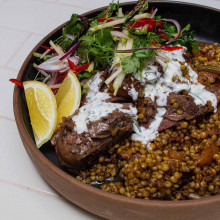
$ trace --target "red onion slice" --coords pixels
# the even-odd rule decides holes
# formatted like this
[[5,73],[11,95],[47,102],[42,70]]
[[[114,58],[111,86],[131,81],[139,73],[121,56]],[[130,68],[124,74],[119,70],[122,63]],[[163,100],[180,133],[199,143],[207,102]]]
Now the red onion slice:
[[57,77],[58,73],[57,72],[53,74],[51,79],[46,83],[50,86],[55,84],[55,81]]
[[57,72],[64,69],[68,67],[68,64],[60,61],[61,60],[59,60],[61,56],[59,55],[60,56],[56,56],[46,61],[35,67],[36,69],[45,71],[50,72]]
[[178,31],[177,36],[172,40],[165,43],[168,44],[175,42],[180,36],[181,32],[181,27],[178,21],[177,21],[173,19],[162,19],[160,20],[169,22],[174,23],[177,29],[177,33]]
[[81,43],[81,41],[78,42],[70,48],[68,52],[63,55],[63,56],[59,58],[60,61],[61,59],[61,61],[67,57],[76,50]]
[[53,85],[57,84],[59,79],[60,79],[60,73],[58,72],[54,82]]

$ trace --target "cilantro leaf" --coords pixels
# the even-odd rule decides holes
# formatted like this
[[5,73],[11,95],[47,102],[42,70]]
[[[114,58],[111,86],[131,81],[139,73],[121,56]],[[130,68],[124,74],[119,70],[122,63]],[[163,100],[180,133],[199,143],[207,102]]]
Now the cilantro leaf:
[[64,33],[69,34],[75,35],[83,26],[85,22],[80,21],[80,19],[78,19],[78,15],[76,14],[72,14],[71,18],[67,24],[66,25],[64,29]]
[[104,28],[106,29],[102,29],[96,32],[95,37],[95,42],[99,45],[103,47],[107,47],[105,48],[111,47],[114,43],[110,30],[111,32],[112,28]]
[[128,74],[136,73],[141,66],[141,63],[139,59],[135,56],[126,56],[128,57],[124,57],[121,62],[123,71]]
[[114,42],[111,33],[112,28],[104,28],[106,29],[102,29],[95,32],[89,31],[87,34],[79,39],[83,41],[82,42],[77,51],[79,56],[82,58],[80,59],[85,61],[83,62],[87,62],[94,61],[95,65],[95,68],[101,68],[105,66],[109,63],[110,63],[112,58],[114,54],[112,52],[114,49],[116,45],[115,40]]
[[91,46],[94,42],[94,38],[92,36],[88,35],[85,35],[81,37],[82,42],[81,45],[84,46]]
[[81,79],[86,78],[90,78],[92,75],[92,73],[90,72],[82,72],[78,74],[78,78]]
[[141,51],[137,51],[136,50],[135,55],[137,58],[150,60],[154,58],[156,54],[155,55],[155,51],[147,50],[143,50]]

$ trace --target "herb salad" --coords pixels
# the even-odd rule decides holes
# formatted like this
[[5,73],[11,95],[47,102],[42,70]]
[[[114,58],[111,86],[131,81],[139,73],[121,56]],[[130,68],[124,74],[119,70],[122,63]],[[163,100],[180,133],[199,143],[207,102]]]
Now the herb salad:
[[[107,9],[98,14],[96,17],[88,19],[88,18],[75,14],[72,15],[70,20],[63,29],[62,36],[50,42],[50,45],[41,45],[45,50],[44,54],[34,53],[34,55],[40,59],[40,63],[33,65],[38,71],[36,79],[47,83],[53,90],[57,89],[67,74],[69,69],[72,69],[77,75],[79,79],[90,78],[93,73],[103,68],[107,65],[111,66],[112,74],[111,78],[107,82],[109,83],[114,80],[115,88],[115,96],[124,78],[122,75],[131,74],[139,71],[141,76],[141,71],[146,60],[150,60],[154,59],[166,66],[164,58],[159,55],[161,50],[176,50],[175,46],[184,46],[195,51],[198,50],[198,43],[193,39],[194,33],[190,29],[190,24],[181,30],[179,23],[172,19],[165,19],[157,15],[157,9],[148,9],[148,2],[144,0],[138,2],[132,11],[128,12],[123,12],[119,6],[119,2],[110,4]],[[121,72],[113,71],[119,67],[121,68]]]

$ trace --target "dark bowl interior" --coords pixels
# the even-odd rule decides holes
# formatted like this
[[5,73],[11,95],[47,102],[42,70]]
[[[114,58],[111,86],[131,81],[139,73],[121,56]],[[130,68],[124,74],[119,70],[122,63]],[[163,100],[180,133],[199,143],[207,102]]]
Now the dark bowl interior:
[[[185,27],[189,22],[191,25],[191,29],[195,31],[196,40],[209,43],[218,42],[219,44],[220,34],[219,24],[220,18],[220,14],[219,10],[214,9],[207,7],[200,6],[192,4],[176,2],[163,2],[151,1],[149,4],[149,8],[158,8],[158,15],[160,15],[164,18],[170,18],[175,19],[180,22],[181,27]],[[34,139],[30,122],[29,116],[25,99],[23,91],[20,91],[19,102],[20,115],[25,126],[27,132],[34,142]],[[36,75],[36,71],[33,67],[33,63],[38,62],[36,57],[31,56],[23,72],[22,81],[33,79]],[[53,148],[47,143],[40,148],[40,150],[44,156],[59,168],[63,169],[60,165],[56,156]],[[40,43],[41,44],[48,45],[50,39],[54,40],[60,36],[62,28],[65,25],[63,24],[54,32],[45,37]],[[134,5],[134,2],[122,4],[124,11],[128,11],[132,9]],[[102,9],[90,12],[85,14],[88,18],[94,16]],[[37,45],[34,50],[40,53],[44,50]]]

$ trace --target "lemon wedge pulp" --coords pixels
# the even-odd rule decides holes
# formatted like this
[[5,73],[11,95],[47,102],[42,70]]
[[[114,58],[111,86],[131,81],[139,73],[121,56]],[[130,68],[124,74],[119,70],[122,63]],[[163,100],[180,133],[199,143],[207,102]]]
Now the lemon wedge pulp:
[[62,117],[66,117],[74,113],[79,107],[81,99],[81,86],[79,81],[76,75],[70,70],[67,76],[62,83],[56,95],[57,107],[57,121],[58,125],[61,121],[62,123]]
[[37,147],[39,148],[46,142],[50,139],[53,134],[54,131],[57,123],[57,109],[56,100],[53,93],[49,87],[49,86],[41,82],[35,81],[27,81],[25,82],[24,83],[24,90],[28,108],[32,127]]

